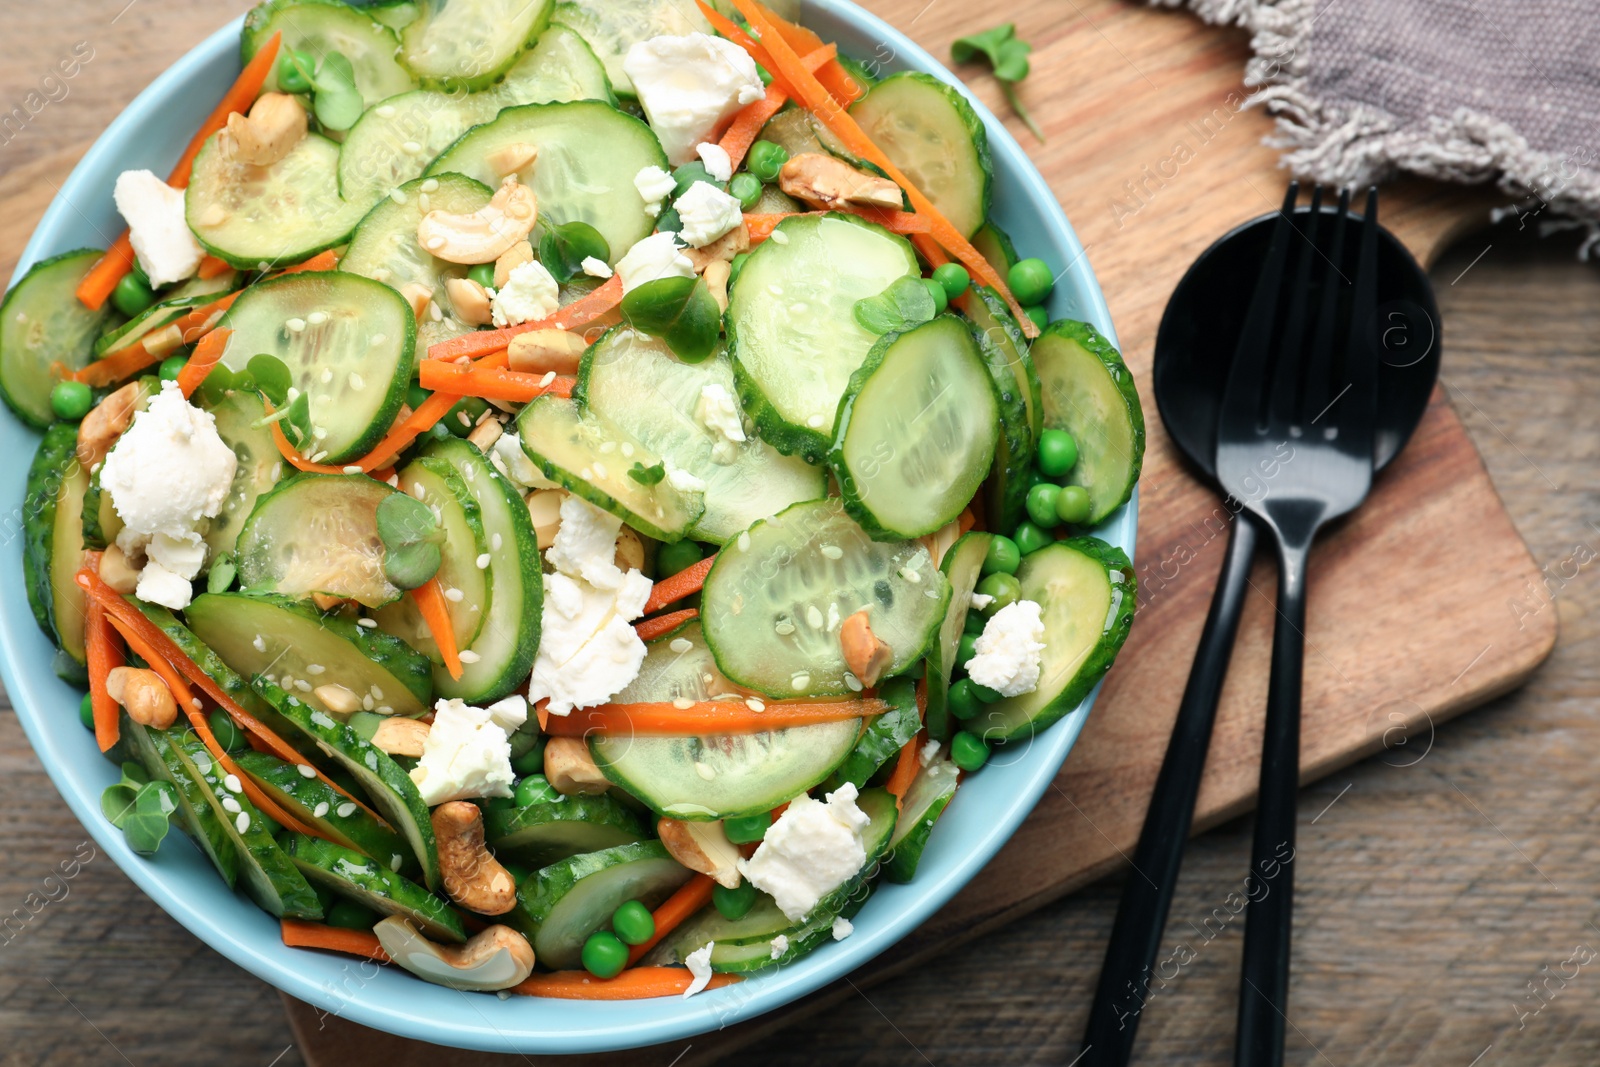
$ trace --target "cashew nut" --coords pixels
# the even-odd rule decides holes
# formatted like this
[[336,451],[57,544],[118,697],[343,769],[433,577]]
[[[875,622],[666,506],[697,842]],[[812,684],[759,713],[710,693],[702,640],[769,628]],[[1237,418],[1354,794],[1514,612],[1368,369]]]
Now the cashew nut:
[[437,258],[454,263],[471,265],[496,261],[502,254],[527,238],[537,222],[537,201],[533,190],[510,175],[484,207],[467,214],[450,214],[438,209],[425,214],[418,225],[418,242],[422,248]]
[[846,664],[854,676],[866,687],[874,687],[893,660],[893,649],[872,632],[868,620],[868,609],[863,608],[847,618],[840,627],[840,644]]
[[727,288],[731,275],[731,265],[728,261],[716,260],[705,265],[702,275],[711,294],[722,312],[726,312],[729,304]]
[[473,991],[494,991],[517,986],[531,974],[535,961],[534,951],[524,935],[502,924],[487,927],[462,945],[448,946],[439,945],[423,937],[407,919],[392,915],[376,924],[373,930],[386,954],[398,965],[425,980],[451,988]]
[[180,325],[175,321],[149,333],[139,342],[152,357],[164,357],[170,354],[185,343]]
[[419,322],[423,321],[433,300],[433,290],[427,286],[417,282],[407,282],[400,286],[398,291],[411,307],[415,319]]
[[861,171],[827,153],[803,153],[790,158],[779,171],[779,186],[783,192],[817,207],[830,208],[845,204],[876,207],[898,210],[903,206],[902,192],[898,185],[889,179]]
[[291,152],[307,132],[307,113],[293,96],[281,93],[265,93],[256,100],[247,117],[236,112],[229,116],[224,135],[219,140],[219,146],[228,159],[264,167],[277,163]]
[[131,423],[135,412],[144,397],[143,386],[138,382],[131,382],[105,397],[82,419],[78,434],[76,452],[80,463],[91,469],[102,461]]
[[661,818],[657,827],[661,842],[674,860],[691,870],[711,876],[718,884],[730,889],[738,888],[741,877],[736,865],[741,856],[737,847],[730,842],[720,821],[704,822]]
[[564,795],[583,795],[605,793],[611,784],[600,771],[590,755],[586,742],[576,737],[554,737],[547,741],[544,753],[544,773],[552,788]]
[[730,263],[735,256],[748,250],[750,246],[748,227],[742,222],[715,241],[700,248],[692,247],[681,249],[680,253],[690,260],[692,269],[698,273],[705,271],[710,264],[718,261]]
[[614,563],[620,570],[644,570],[645,551],[643,542],[639,535],[629,527],[622,526],[615,541]]
[[[341,610],[355,603],[352,599],[329,593],[319,591],[311,593],[311,599],[314,605],[320,612],[327,613]],[[330,577],[329,581],[338,581]]]
[[484,287],[476,281],[465,278],[450,278],[445,283],[446,293],[456,318],[468,326],[489,325],[492,319],[490,298]]
[[553,489],[551,490],[535,490],[528,495],[527,504],[532,524],[535,530],[539,549],[543,550],[551,546],[560,527],[560,507],[566,495],[565,490]]
[[503,434],[503,424],[496,418],[487,418],[477,424],[468,435],[467,440],[487,455],[497,441]]
[[362,699],[350,689],[342,685],[330,683],[316,687],[311,693],[329,711],[338,714],[349,714],[363,709]]
[[515,371],[540,374],[553,371],[559,374],[570,375],[577,372],[586,344],[582,335],[558,329],[538,329],[513,336],[508,346],[508,366]]
[[525,240],[516,243],[495,259],[494,279],[494,287],[498,290],[506,285],[513,270],[526,263],[533,261],[535,257],[531,243]]
[[126,710],[130,718],[142,725],[158,729],[166,729],[175,723],[177,712],[175,699],[164,681],[152,670],[122,666],[111,670],[106,677],[106,692]]
[[518,174],[536,161],[539,149],[538,145],[525,142],[515,142],[501,147],[487,154],[484,161],[494,173],[502,177]]
[[482,812],[477,806],[465,801],[450,801],[434,809],[431,816],[444,888],[450,899],[470,910],[485,915],[499,915],[510,911],[516,904],[516,885],[513,876],[490,853],[485,844]]
[[373,745],[388,754],[417,758],[421,757],[431,728],[427,723],[404,717],[390,717],[379,723],[371,739]]
[[112,543],[102,552],[98,569],[99,576],[109,587],[119,594],[129,595],[135,592],[140,572],[130,562],[119,545]]

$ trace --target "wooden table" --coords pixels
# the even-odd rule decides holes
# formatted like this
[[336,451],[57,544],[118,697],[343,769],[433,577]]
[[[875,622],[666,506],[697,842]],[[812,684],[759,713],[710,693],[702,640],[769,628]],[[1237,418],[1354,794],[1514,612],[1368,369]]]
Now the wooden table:
[[[1593,1023],[1594,961],[1535,1001],[1524,984],[1559,970],[1580,943],[1600,951],[1584,881],[1584,815],[1600,801],[1585,759],[1585,709],[1595,687],[1585,608],[1600,601],[1590,574],[1593,502],[1575,495],[1598,445],[1589,410],[1600,383],[1583,360],[1597,349],[1593,274],[1568,262],[1571,247],[1532,248],[1498,232],[1466,242],[1435,271],[1449,332],[1444,379],[1538,560],[1547,561],[1564,636],[1555,657],[1523,691],[1312,788],[1301,804],[1303,856],[1291,1038],[1294,1063],[1471,1063],[1594,1063],[1600,1025]],[[0,713],[0,790],[9,816],[0,822],[0,900],[15,908],[53,896],[7,945],[0,971],[0,1028],[14,1063],[297,1063],[275,995],[184,933],[100,857],[62,889],[42,881],[86,836],[58,800],[9,714]],[[748,1051],[763,1062],[1070,1062],[1121,881],[1114,876]],[[137,89],[223,19],[222,5],[160,0],[101,6],[71,0],[11,14],[11,33],[0,45],[0,98],[39,110],[15,137],[0,132],[0,169],[10,181],[54,173]],[[1214,939],[1146,1015],[1140,1045],[1147,1062],[1225,1063],[1230,1048],[1238,930]],[[1197,840],[1173,911],[1175,939],[1187,918],[1200,923],[1235,887],[1248,855],[1248,821],[1234,822]],[[1090,35],[1161,81],[1114,5],[1039,3],[1011,13],[1040,48]],[[934,46],[976,26],[963,8],[930,5],[914,32]],[[1115,234],[1106,203],[1073,203],[1065,205],[1085,233]],[[81,40],[94,55],[67,83],[40,81]],[[1110,293],[1114,314],[1164,299],[1163,293]],[[1070,91],[1092,93],[1093,71],[1074,69]],[[1116,256],[1111,239],[1090,256]]]

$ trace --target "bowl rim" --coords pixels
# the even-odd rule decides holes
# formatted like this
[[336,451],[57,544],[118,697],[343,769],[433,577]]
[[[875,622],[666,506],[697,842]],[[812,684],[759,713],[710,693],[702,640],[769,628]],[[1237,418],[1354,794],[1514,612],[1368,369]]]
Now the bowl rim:
[[[487,1051],[558,1054],[609,1051],[681,1040],[777,1009],[851,973],[902,939],[941,908],[987,864],[1027,817],[1075,743],[1101,687],[1097,685],[1075,711],[1019,746],[1006,790],[1015,799],[992,816],[983,833],[967,841],[947,868],[905,886],[879,886],[875,898],[890,890],[903,899],[895,910],[876,909],[851,938],[785,968],[684,1000],[581,1002],[497,1001],[458,993],[467,1010],[451,1005],[435,1014],[408,1009],[415,1003],[448,1005],[441,994],[402,974],[415,990],[392,986],[388,970],[364,961],[355,993],[346,995],[352,963],[322,954],[285,949],[275,934],[266,938],[255,923],[209,912],[183,895],[187,871],[136,856],[98,813],[98,788],[78,779],[82,769],[45,716],[47,688],[60,685],[27,646],[43,640],[19,595],[0,608],[0,668],[26,735],[58,791],[98,845],[143,892],[200,940],[272,986],[328,1013],[399,1036],[442,1045]],[[997,172],[1020,184],[1025,205],[1039,214],[1044,237],[1064,252],[1073,295],[1072,317],[1087,320],[1116,344],[1110,314],[1084,249],[1045,180],[1004,125],[943,65],[884,20],[846,0],[803,0],[804,21],[823,20],[827,36],[869,44],[888,66],[930,73],[963,93],[984,124]],[[169,121],[160,113],[212,67],[237,54],[242,15],[218,29],[156,78],[109,124],[64,182],[24,248],[12,284],[35,262],[67,248],[59,232],[76,212],[75,196],[93,202],[109,198],[109,188],[93,188],[94,176],[108,170],[146,127]],[[1096,533],[1134,555],[1139,489]],[[20,545],[6,546],[0,566],[20,568]],[[536,1028],[542,1014],[559,1020],[564,1028],[553,1032]],[[8,413],[0,433],[30,432]],[[88,778],[114,778],[109,762],[102,773],[88,772]],[[527,1018],[510,1019],[519,1008]]]

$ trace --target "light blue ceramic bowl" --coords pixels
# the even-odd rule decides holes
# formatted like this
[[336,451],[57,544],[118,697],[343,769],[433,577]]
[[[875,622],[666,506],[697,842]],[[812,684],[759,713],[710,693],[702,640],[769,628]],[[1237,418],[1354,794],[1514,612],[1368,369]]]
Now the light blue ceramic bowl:
[[[263,980],[323,1010],[377,1029],[433,1043],[488,1051],[556,1054],[609,1050],[683,1039],[770,1011],[842,977],[894,944],[946,903],[1005,843],[1051,781],[1078,736],[1098,689],[1078,709],[1033,741],[999,750],[983,772],[968,778],[931,839],[913,885],[881,885],[855,920],[855,934],[777,972],[693,997],[595,1004],[456,993],[423,983],[398,970],[281,945],[278,923],[243,897],[229,892],[197,850],[176,837],[153,860],[135,856],[99,812],[98,796],[116,775],[77,718],[78,693],[55,678],[49,667],[54,649],[36,628],[22,592],[20,525],[13,520],[0,531],[0,667],[22,724],[53,782],[99,845],[145,893],[200,939]],[[23,255],[17,276],[38,260],[75,247],[106,247],[121,229],[110,198],[114,179],[124,169],[146,167],[164,174],[238,72],[238,19],[207,39],[139,95],[86,154],[46,213]],[[979,102],[973,101],[987,128],[995,162],[995,217],[1016,238],[1020,251],[1066,269],[1051,299],[1051,316],[1085,319],[1114,340],[1109,312],[1081,246],[1048,187],[1011,135]],[[923,70],[963,88],[934,58],[882,21],[844,0],[806,0],[804,21],[850,56],[893,70]],[[9,516],[19,516],[26,462],[38,438],[7,412],[0,415],[0,495]],[[1098,533],[1133,554],[1137,497],[1108,521]]]

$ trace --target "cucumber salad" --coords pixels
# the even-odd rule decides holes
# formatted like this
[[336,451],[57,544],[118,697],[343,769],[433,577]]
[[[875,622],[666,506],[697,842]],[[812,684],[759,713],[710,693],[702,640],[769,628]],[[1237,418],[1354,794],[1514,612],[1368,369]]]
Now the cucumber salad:
[[983,126],[960,92],[920,72],[877,78],[773,4],[663,0],[267,0],[244,20],[241,75],[168,176],[130,168],[108,191],[128,229],[111,248],[68,252],[35,264],[0,305],[0,395],[42,437],[26,483],[25,591],[62,676],[86,688],[80,716],[123,776],[102,798],[103,815],[146,855],[176,826],[236,888],[281,922],[286,944],[377,958],[454,989],[593,999],[687,995],[793,961],[844,937],[876,882],[909,882],[964,776],[1079,706],[1126,640],[1136,599],[1130,560],[1092,532],[1131,497],[1145,445],[1140,405],[1123,359],[1093,327],[1044,312],[1059,265],[1021,258],[991,216],[991,160]]

